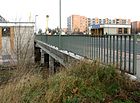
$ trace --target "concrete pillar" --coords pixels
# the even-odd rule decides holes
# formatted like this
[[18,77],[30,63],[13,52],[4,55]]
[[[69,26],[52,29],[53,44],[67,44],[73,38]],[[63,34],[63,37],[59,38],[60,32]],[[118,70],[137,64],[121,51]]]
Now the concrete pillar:
[[59,62],[55,60],[54,63],[54,73],[58,71],[59,71],[60,65],[60,63]]
[[122,34],[124,34],[124,28],[122,28]]
[[49,54],[45,53],[44,56],[44,64],[48,69],[49,67]]
[[39,47],[35,47],[35,61],[36,63],[40,63],[41,61],[41,55],[40,48]]
[[50,74],[54,74],[54,61],[55,63],[54,57],[53,59],[50,55],[49,58],[49,72]]
[[14,27],[10,27],[10,43],[11,51],[15,50],[14,49]]
[[41,50],[41,64],[44,64],[44,52],[41,48],[40,52]]

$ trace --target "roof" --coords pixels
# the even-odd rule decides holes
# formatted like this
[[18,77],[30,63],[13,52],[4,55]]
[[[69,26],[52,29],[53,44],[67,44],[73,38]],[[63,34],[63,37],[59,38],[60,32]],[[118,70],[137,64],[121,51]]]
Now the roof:
[[0,22],[0,26],[34,26],[35,24],[35,22]]
[[118,25],[113,24],[115,25],[110,24],[112,25],[108,24],[104,24],[106,25],[100,25],[100,27],[105,27],[103,28],[107,27],[118,28],[131,28],[131,24],[129,25],[130,24],[126,24],[122,25],[124,24]]
[[105,28],[131,28],[131,24],[97,24],[95,25],[91,25],[90,28],[92,29]]
[[5,18],[3,18],[0,14],[0,22],[7,22]]

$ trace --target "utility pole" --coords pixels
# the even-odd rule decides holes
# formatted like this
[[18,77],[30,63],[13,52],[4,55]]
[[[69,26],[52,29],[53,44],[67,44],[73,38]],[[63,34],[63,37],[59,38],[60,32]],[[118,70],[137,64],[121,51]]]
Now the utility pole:
[[59,48],[61,48],[61,0],[59,0],[59,20],[60,18],[59,23],[60,28],[58,29],[60,29],[59,32]]
[[60,25],[60,32],[61,30],[61,0],[59,0],[59,13]]

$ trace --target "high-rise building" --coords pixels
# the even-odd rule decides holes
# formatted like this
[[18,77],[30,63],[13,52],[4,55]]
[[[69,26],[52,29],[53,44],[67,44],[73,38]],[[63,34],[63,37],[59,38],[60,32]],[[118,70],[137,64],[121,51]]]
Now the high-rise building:
[[92,23],[92,22],[91,18],[88,18],[88,28]]
[[67,18],[67,22],[68,34],[75,33],[86,33],[88,29],[88,18],[84,16],[77,15],[73,15]]

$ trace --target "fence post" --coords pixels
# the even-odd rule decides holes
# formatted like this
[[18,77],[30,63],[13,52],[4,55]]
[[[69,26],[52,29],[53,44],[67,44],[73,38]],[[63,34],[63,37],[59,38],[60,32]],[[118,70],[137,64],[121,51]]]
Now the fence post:
[[59,49],[61,49],[61,32],[59,32]]
[[117,68],[118,66],[118,58],[119,60],[118,56],[119,58],[118,54],[119,56],[118,51],[118,36],[115,37],[117,37],[116,44],[116,48],[117,48],[116,52],[116,56]]
[[122,46],[122,37],[124,36],[120,35],[120,52],[119,50],[120,54],[120,59],[119,57],[120,61],[120,64],[119,62],[120,68],[121,71],[122,69],[122,63],[123,65],[122,61],[123,63],[122,56],[122,51],[123,53]]
[[115,42],[116,44],[115,39],[115,35],[113,35],[113,66],[115,63]]
[[134,34],[133,37],[133,73],[135,76],[136,73],[136,71],[137,67],[136,69],[137,65],[137,53],[136,49],[137,41],[137,34]]
[[109,41],[110,45],[110,64],[112,61],[111,62],[112,58],[111,60],[112,57],[112,35],[108,36],[110,37],[110,43]]
[[106,35],[104,35],[104,63],[107,61],[105,59],[107,58],[105,56],[107,55],[105,54],[106,52],[105,48],[106,49],[105,47],[106,41],[105,39]]
[[108,45],[109,45],[108,41],[109,37],[109,35],[107,35],[107,64],[108,64],[109,53],[108,52],[109,46]]
[[129,72],[131,72],[131,35],[129,35]]
[[126,48],[126,40],[127,36],[125,34],[124,37],[124,71],[126,71],[126,51],[127,53]]

